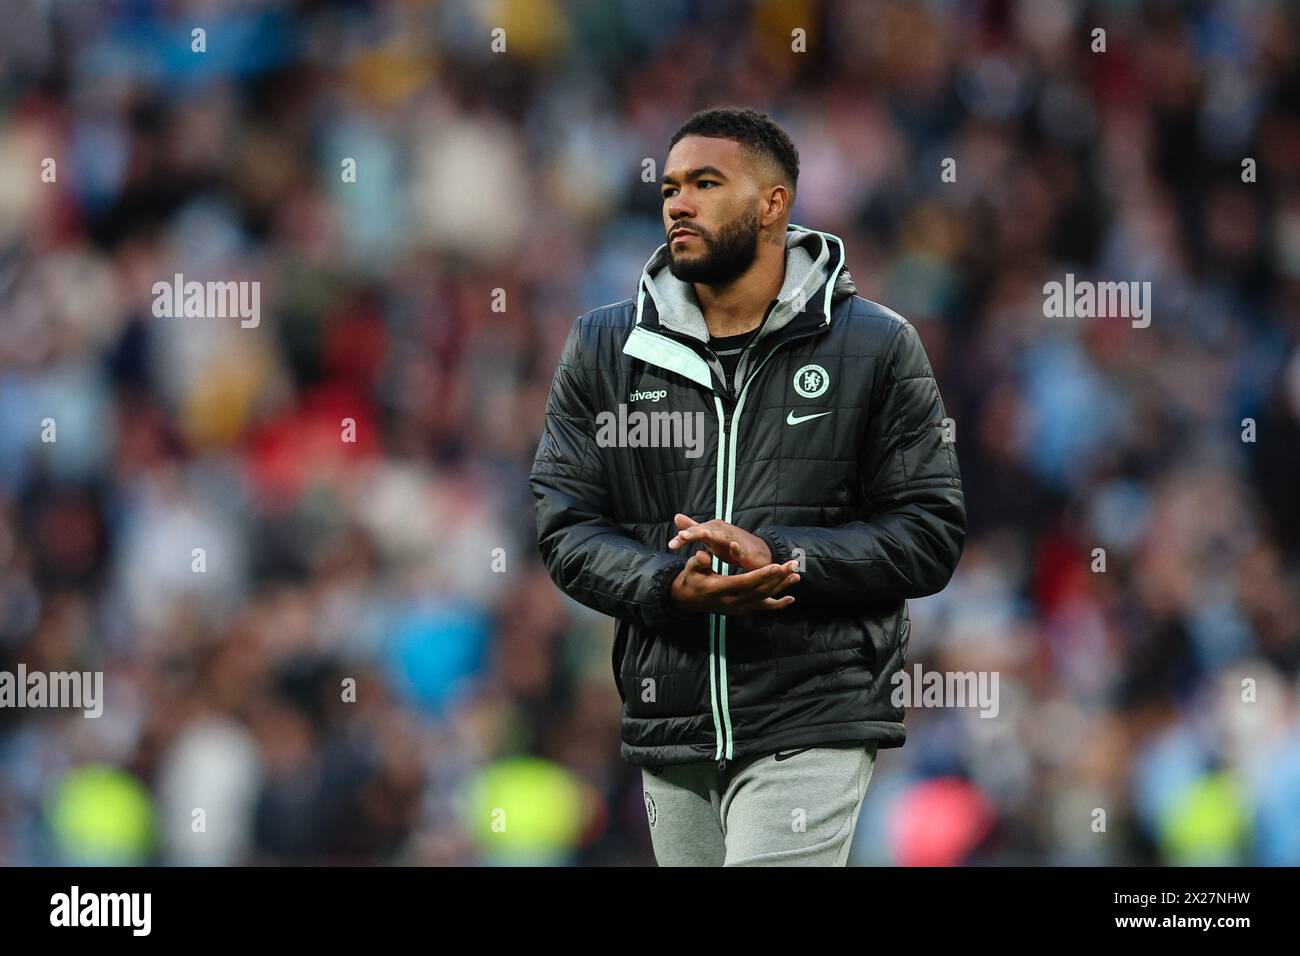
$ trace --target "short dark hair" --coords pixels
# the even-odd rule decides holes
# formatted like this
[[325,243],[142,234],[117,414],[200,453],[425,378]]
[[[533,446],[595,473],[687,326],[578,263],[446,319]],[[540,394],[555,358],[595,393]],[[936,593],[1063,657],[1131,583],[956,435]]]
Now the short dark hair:
[[674,134],[669,145],[670,150],[681,139],[690,135],[730,139],[739,143],[744,151],[775,164],[783,173],[788,182],[792,204],[796,193],[799,168],[798,152],[790,136],[765,113],[744,107],[728,106],[697,111]]

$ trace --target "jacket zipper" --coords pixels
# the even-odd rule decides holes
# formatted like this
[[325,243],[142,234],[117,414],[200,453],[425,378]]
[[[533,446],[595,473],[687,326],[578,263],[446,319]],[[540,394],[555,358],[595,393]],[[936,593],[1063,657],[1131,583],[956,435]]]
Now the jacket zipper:
[[[729,747],[729,740],[724,719],[718,715],[726,713],[725,669],[725,617],[714,614],[711,618],[711,649],[710,676],[715,695],[714,708],[716,742],[715,759],[719,760],[719,771],[725,771]],[[716,517],[721,518],[725,508],[725,494],[721,480],[727,474],[728,462],[727,454],[731,422],[724,409],[722,401],[714,396],[721,425],[720,440],[720,454],[721,466],[718,472],[719,485],[715,492]],[[716,558],[718,564],[717,572],[725,575],[729,573],[729,565]]]
[[[720,772],[725,771],[727,762],[733,755],[733,740],[731,736],[726,668],[726,615],[712,614],[710,618],[710,680],[717,746],[715,754]],[[717,517],[730,523],[734,503],[734,461],[729,460],[730,435],[736,426],[737,413],[743,406],[743,400],[750,384],[769,360],[781,347],[819,333],[819,328],[790,338],[774,346],[748,376],[743,384],[729,417],[725,414],[721,400],[715,394],[715,402],[721,427],[720,438],[720,467],[717,480],[719,484],[715,498]],[[725,575],[730,573],[729,564],[716,559],[719,565],[718,572]],[[725,475],[726,481],[725,490],[721,483]],[[728,389],[729,399],[733,393]]]
[[735,388],[735,376],[745,370],[744,361],[750,349],[759,339],[771,313],[779,300],[774,298],[770,303],[756,332],[746,343],[737,359],[736,370],[729,387],[729,395],[734,401],[736,397]]
[[[732,745],[727,697],[725,627],[725,615],[711,615],[711,634],[715,637],[711,643],[711,684],[715,688],[716,700],[714,705],[717,746],[715,751],[719,772],[725,772],[727,760],[732,755]],[[759,337],[777,301],[773,299],[769,304],[757,331],[745,345],[737,361],[731,382],[723,381],[726,396],[733,412],[736,406],[735,375],[740,372],[749,349]],[[715,395],[721,427],[720,447],[721,465],[718,480],[729,473],[728,449],[732,418],[728,417],[722,403]],[[721,518],[729,510],[725,491],[716,502],[717,518]],[[729,563],[719,561],[718,572],[726,576],[730,570]]]

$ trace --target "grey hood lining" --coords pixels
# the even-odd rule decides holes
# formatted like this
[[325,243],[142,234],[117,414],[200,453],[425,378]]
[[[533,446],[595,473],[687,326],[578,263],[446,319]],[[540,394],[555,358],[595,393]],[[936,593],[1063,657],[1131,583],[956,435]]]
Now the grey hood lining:
[[[835,284],[834,293],[856,292],[847,268],[842,265],[842,249],[835,252],[833,263],[831,245],[826,234],[790,223],[787,228],[785,277],[777,301],[755,341],[773,334],[788,325],[801,310],[820,311],[821,303],[812,303],[812,297],[825,282],[837,262],[841,263]],[[660,324],[665,328],[707,343],[709,332],[691,284],[675,278],[668,267],[667,242],[653,253],[643,270],[642,282],[654,302]]]

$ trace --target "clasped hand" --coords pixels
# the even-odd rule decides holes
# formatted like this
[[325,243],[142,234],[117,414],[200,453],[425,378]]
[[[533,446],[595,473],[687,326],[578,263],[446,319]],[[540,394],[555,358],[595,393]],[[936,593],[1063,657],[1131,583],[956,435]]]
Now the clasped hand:
[[[770,548],[761,538],[720,519],[700,523],[679,512],[673,519],[679,531],[668,543],[669,551],[677,551],[688,544],[701,543],[705,547],[693,555],[671,586],[672,602],[686,611],[738,615],[757,612],[782,610],[795,602],[793,595],[773,596],[799,581],[798,562],[793,560],[784,564],[773,564]],[[713,555],[743,572],[724,575],[712,571]]]

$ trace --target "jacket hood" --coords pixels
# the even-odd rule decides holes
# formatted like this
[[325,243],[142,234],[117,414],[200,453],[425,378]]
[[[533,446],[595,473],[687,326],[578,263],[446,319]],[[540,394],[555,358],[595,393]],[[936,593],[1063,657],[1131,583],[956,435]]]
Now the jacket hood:
[[[776,303],[758,335],[760,339],[780,331],[802,314],[829,325],[832,301],[857,292],[846,265],[843,243],[835,236],[791,223],[787,226],[785,277]],[[666,242],[656,249],[644,267],[638,292],[637,325],[641,325],[643,292],[647,292],[652,301],[659,326],[707,343],[709,332],[691,284],[675,278],[669,268],[668,246]]]

